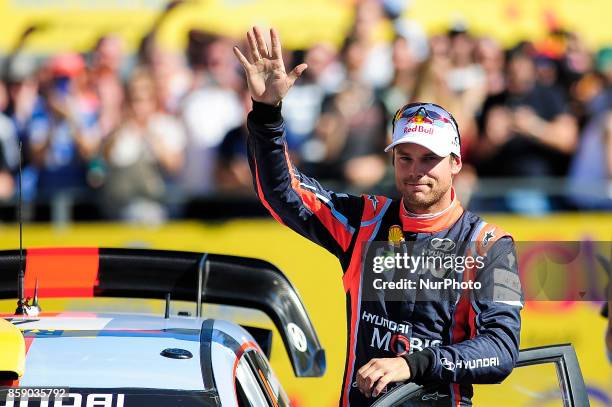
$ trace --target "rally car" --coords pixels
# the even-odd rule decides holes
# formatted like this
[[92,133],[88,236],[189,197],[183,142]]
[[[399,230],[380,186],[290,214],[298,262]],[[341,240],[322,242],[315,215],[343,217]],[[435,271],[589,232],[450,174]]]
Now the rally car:
[[[28,300],[24,315],[2,314],[0,322],[0,406],[213,406],[289,406],[289,401],[267,360],[271,352],[272,330],[259,327],[241,326],[223,319],[214,319],[202,312],[203,302],[261,310],[271,319],[281,336],[296,377],[318,377],[325,373],[325,355],[312,324],[296,291],[282,272],[268,262],[248,258],[202,253],[137,249],[52,248],[4,251],[0,251],[0,300],[16,299],[19,287],[18,274],[21,265],[25,266],[24,290]],[[129,300],[156,299],[165,303],[164,312],[158,314],[129,312]],[[98,310],[84,312],[72,309],[77,300],[93,303],[103,298]],[[45,304],[61,298],[66,311],[45,312]],[[101,311],[105,306],[113,312]],[[191,301],[191,309],[184,308]]]

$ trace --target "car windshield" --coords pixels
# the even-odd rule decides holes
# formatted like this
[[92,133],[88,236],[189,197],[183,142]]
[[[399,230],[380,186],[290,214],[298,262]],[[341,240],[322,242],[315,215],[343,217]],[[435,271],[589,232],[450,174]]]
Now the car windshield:
[[189,391],[154,389],[108,388],[33,388],[22,387],[18,388],[0,388],[0,406],[13,407],[24,405],[36,405],[39,401],[43,406],[43,401],[47,401],[49,405],[59,405],[75,407],[85,406],[126,407],[165,407],[170,406],[193,407],[208,407],[217,405],[217,397],[216,392],[208,391]]
[[26,372],[20,380],[20,386],[87,388],[147,388],[190,391],[215,390],[204,386],[203,371],[200,362],[200,340],[199,329],[177,328],[163,328],[158,320],[144,317],[106,318],[101,314],[95,318],[43,318],[22,320],[19,326],[26,340],[30,342],[27,358]]

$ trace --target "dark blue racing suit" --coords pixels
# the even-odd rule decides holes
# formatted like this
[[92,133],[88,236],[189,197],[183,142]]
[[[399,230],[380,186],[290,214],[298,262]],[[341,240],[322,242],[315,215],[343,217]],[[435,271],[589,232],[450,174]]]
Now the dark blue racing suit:
[[[257,194],[263,204],[276,220],[328,250],[339,259],[344,273],[343,280],[347,303],[347,354],[340,406],[369,406],[376,399],[364,397],[356,386],[356,371],[373,358],[404,357],[410,368],[412,381],[421,384],[439,384],[436,390],[424,395],[408,405],[471,406],[472,384],[501,382],[512,371],[518,356],[521,321],[522,296],[512,238],[496,226],[488,224],[469,211],[464,211],[456,198],[448,210],[433,219],[416,218],[405,211],[401,201],[373,195],[354,196],[325,190],[316,180],[307,177],[293,167],[287,150],[280,108],[254,102],[254,107],[248,118],[249,139],[248,144],[250,165]],[[367,287],[366,268],[364,264],[370,243],[392,241],[413,249],[419,245],[430,249],[433,241],[439,249],[462,245],[460,250],[484,256],[489,287],[495,295],[478,297],[468,290],[456,288],[445,301],[422,300],[407,291],[402,293],[404,300],[387,300],[387,294],[374,293]],[[452,276],[459,281],[478,277],[465,271]],[[499,292],[511,292],[517,296],[499,297]],[[492,282],[492,275],[499,277]]]

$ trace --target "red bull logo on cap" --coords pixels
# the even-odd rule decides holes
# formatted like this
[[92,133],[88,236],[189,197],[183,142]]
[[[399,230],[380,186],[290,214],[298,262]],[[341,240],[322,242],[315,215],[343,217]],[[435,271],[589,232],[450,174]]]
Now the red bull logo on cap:
[[420,108],[414,115],[408,118],[406,125],[404,128],[404,134],[413,133],[413,132],[433,135],[433,127],[434,121],[428,117],[427,112],[424,108]]
[[433,124],[433,120],[430,119],[427,115],[425,108],[420,108],[414,115],[408,119],[408,123],[423,124]]
[[409,123],[404,129],[404,134],[415,132],[433,135],[434,130],[433,127],[429,126],[425,126],[421,124],[416,125],[413,123]]

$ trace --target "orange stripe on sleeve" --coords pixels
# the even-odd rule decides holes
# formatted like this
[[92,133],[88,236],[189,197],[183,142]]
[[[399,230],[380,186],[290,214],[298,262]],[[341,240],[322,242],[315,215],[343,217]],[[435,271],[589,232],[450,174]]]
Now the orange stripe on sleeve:
[[305,206],[309,208],[321,222],[345,252],[348,248],[352,238],[352,234],[348,231],[346,226],[343,223],[336,219],[329,208],[321,202],[313,192],[301,187],[299,180],[293,175],[293,169],[286,148],[284,149],[285,157],[291,179],[291,186],[298,194],[302,200]]
[[258,163],[254,155],[253,158],[255,165],[255,176],[257,188],[257,193],[261,201],[264,206],[273,217],[275,220],[284,225],[284,223],[278,214],[274,211],[269,203],[266,199],[261,186],[258,169]]

